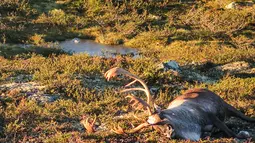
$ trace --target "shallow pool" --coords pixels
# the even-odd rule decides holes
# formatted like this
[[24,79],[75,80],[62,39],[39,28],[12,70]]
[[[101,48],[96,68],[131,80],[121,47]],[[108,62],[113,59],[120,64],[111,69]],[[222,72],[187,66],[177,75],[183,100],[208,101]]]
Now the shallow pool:
[[138,50],[131,48],[123,46],[104,45],[102,44],[97,43],[91,40],[86,40],[78,39],[78,43],[76,40],[77,39],[73,39],[69,40],[63,41],[59,43],[60,47],[65,51],[73,53],[86,53],[92,56],[101,56],[110,57],[114,57],[118,54],[123,55],[131,54],[129,55],[137,56],[138,54]]

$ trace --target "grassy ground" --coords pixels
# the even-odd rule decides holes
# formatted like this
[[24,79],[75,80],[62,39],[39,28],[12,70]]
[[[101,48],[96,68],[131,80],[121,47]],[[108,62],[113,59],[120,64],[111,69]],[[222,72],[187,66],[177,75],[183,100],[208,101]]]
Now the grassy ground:
[[[131,1],[105,2],[96,0],[85,1],[81,0],[43,0],[2,0],[0,4],[0,43],[12,43],[33,44],[34,46],[24,50],[18,46],[0,45],[0,85],[16,82],[34,82],[42,85],[43,89],[24,90],[10,89],[6,87],[0,87],[1,100],[6,101],[1,106],[1,142],[127,142],[163,142],[167,140],[164,136],[150,129],[144,130],[140,133],[124,136],[117,135],[110,131],[117,123],[124,128],[131,128],[132,124],[136,125],[141,123],[126,112],[130,111],[124,96],[115,92],[122,83],[118,81],[114,82],[106,82],[102,74],[112,67],[118,66],[126,69],[144,79],[150,87],[159,88],[155,95],[157,103],[164,107],[173,99],[187,89],[195,87],[206,87],[220,95],[223,99],[250,117],[254,117],[255,101],[255,70],[255,31],[255,6],[236,10],[228,10],[223,8],[231,1],[226,0],[218,1],[201,1],[194,3],[181,3],[173,1],[169,2],[164,0],[155,2]],[[128,57],[119,56],[107,59],[98,57],[90,57],[84,54],[70,55],[64,53],[60,50],[46,48],[56,41],[74,37],[91,39],[104,44],[123,44],[130,47],[137,48],[141,51],[141,58],[135,59]],[[244,61],[250,65],[244,72],[234,73],[213,70],[218,66],[239,61]],[[29,92],[39,92],[52,95],[60,95],[60,99],[54,102],[41,104],[27,98]],[[80,123],[82,116],[91,117],[97,116],[97,125],[101,130],[93,134],[88,134]],[[176,60],[181,66],[184,72],[178,75],[168,71],[158,70],[158,64],[169,60]],[[255,139],[254,125],[233,119],[227,124],[236,132],[243,130],[249,131]],[[208,76],[216,81],[212,83],[202,82],[194,78],[186,78],[194,72]],[[219,138],[215,137],[201,140],[201,142],[234,142],[234,139],[224,138],[223,134]],[[127,115],[124,119],[113,118],[120,114]],[[180,140],[169,140],[169,142],[180,142]]]

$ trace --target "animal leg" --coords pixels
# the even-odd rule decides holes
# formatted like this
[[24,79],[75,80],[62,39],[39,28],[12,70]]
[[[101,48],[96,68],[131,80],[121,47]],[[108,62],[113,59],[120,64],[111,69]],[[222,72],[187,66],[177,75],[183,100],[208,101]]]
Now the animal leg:
[[212,131],[214,126],[212,125],[206,125],[202,130],[202,131],[207,132],[211,132]]
[[214,115],[209,115],[209,116],[212,121],[214,125],[223,131],[230,137],[237,137],[237,135],[231,130],[227,127],[225,123],[220,120]]
[[233,116],[238,117],[246,121],[251,122],[255,122],[255,118],[251,118],[246,116],[242,113],[236,109],[232,106],[226,103],[225,105],[230,116]]

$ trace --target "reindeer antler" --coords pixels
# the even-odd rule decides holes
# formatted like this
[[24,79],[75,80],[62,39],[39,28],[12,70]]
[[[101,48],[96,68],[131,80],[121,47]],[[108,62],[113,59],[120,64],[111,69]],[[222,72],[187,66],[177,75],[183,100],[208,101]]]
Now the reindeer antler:
[[126,134],[124,130],[123,131],[123,127],[122,129],[118,124],[118,128],[114,127],[114,129],[112,129],[113,132],[117,134],[124,135]]
[[135,80],[131,82],[126,85],[125,86],[125,87],[129,87],[130,86],[136,82],[138,81],[144,88],[131,88],[125,89],[119,92],[121,92],[121,93],[125,92],[138,90],[143,91],[146,93],[147,98],[147,104],[145,104],[146,102],[145,103],[142,99],[135,97],[136,96],[131,97],[131,101],[132,100],[138,101],[142,105],[146,107],[149,113],[150,116],[152,113],[149,105],[153,105],[154,104],[152,98],[150,94],[150,90],[149,89],[143,80],[129,72],[121,68],[116,67],[109,70],[104,74],[105,78],[109,81],[112,77],[115,77],[120,74],[125,75]]
[[94,119],[91,124],[90,122],[89,124],[89,118],[86,118],[86,121],[85,118],[85,117],[82,118],[84,119],[79,122],[81,122],[88,133],[94,133],[95,132],[95,128],[94,124],[95,126],[96,116]]
[[[151,96],[150,93],[149,89],[143,80],[129,72],[121,68],[116,67],[109,70],[104,74],[105,78],[109,81],[112,77],[116,77],[116,76],[121,74],[129,77],[135,80],[131,82],[124,86],[127,87],[128,87],[137,82],[138,82],[144,87],[142,88],[128,88],[120,91],[121,93],[131,91],[135,91],[137,90],[145,92],[145,93],[147,97],[147,102],[133,95],[127,95],[126,98],[130,98],[130,104],[132,104],[132,107],[137,106],[137,109],[147,109],[149,116],[153,114],[152,113],[150,106],[154,104]],[[147,122],[145,122],[134,128],[129,131],[124,131],[119,125],[118,128],[114,128],[113,132],[117,133],[118,134],[134,133],[140,130],[145,127],[149,126],[151,125]]]
[[130,101],[129,102],[133,108],[136,106],[136,109],[141,110],[147,109],[147,110],[150,116],[152,114],[150,108],[151,107],[147,104],[149,103],[147,103],[143,100],[133,95],[128,95],[124,98],[130,98]]
[[143,123],[132,129],[128,131],[122,130],[124,129],[119,126],[117,127],[119,128],[114,127],[113,131],[114,133],[123,135],[124,134],[125,136],[126,133],[131,134],[129,133],[134,133],[139,131],[143,128],[149,126],[150,126],[150,124],[146,122]]

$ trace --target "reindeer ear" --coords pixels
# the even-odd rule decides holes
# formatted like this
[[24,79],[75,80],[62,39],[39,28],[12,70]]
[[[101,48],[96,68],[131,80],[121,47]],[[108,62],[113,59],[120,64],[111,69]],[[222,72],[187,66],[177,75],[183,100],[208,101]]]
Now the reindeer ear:
[[154,108],[158,114],[159,113],[161,112],[161,107],[159,106],[154,103]]

